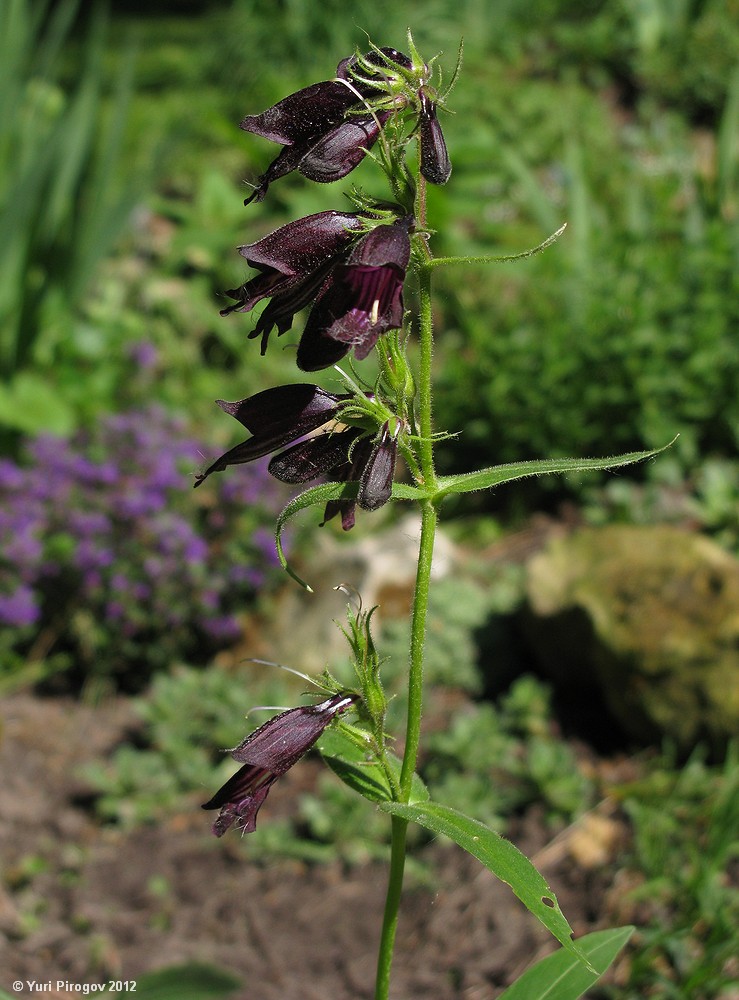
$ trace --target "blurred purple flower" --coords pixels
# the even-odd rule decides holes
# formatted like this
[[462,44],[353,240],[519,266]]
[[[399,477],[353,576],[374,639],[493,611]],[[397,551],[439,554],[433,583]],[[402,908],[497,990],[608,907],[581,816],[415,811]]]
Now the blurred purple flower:
[[235,640],[241,634],[242,628],[237,619],[232,615],[217,617],[209,617],[204,624],[204,629],[207,634],[217,641],[225,643]]
[[159,357],[159,353],[156,347],[148,341],[137,341],[129,345],[128,350],[129,356],[134,363],[143,371],[148,371],[156,367]]
[[30,587],[22,585],[10,594],[0,594],[0,623],[11,627],[20,628],[35,624],[41,616],[37,601]]
[[[0,460],[0,623],[8,628],[10,642],[22,651],[30,641],[24,633],[11,631],[53,617],[69,624],[59,644],[78,649],[73,608],[87,607],[100,628],[95,648],[96,664],[118,664],[125,672],[133,661],[144,663],[177,655],[198,655],[234,637],[227,623],[265,581],[264,532],[250,536],[263,525],[262,504],[245,510],[239,498],[245,495],[258,499],[278,487],[262,469],[254,468],[237,483],[215,492],[219,518],[210,519],[211,505],[192,504],[186,491],[192,466],[202,456],[202,445],[189,436],[182,421],[174,419],[158,406],[137,412],[115,415],[68,439],[42,435],[27,441],[22,465]],[[221,555],[225,543],[231,546],[244,569],[233,581]]]

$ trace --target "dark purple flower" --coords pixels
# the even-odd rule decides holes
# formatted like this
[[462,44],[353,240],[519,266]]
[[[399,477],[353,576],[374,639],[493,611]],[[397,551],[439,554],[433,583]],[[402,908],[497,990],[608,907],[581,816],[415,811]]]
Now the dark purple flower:
[[[319,182],[330,182],[343,178],[359,164],[377,139],[381,129],[390,116],[391,111],[381,110],[374,114],[364,107],[359,96],[366,99],[379,91],[371,82],[350,82],[350,72],[356,61],[355,57],[341,60],[337,68],[337,79],[317,83],[288,96],[261,114],[246,116],[239,125],[243,130],[281,144],[283,149],[260,178],[258,186],[245,203],[262,200],[272,182],[296,169],[309,179]],[[379,82],[384,74],[383,66],[389,68],[393,62],[410,67],[410,59],[393,49],[383,49],[384,56],[372,52],[367,58],[378,65],[376,75]]]
[[246,463],[276,451],[268,466],[269,473],[282,482],[294,485],[305,483],[324,475],[332,482],[359,482],[357,497],[327,502],[324,523],[340,512],[345,531],[353,527],[355,504],[369,511],[376,510],[390,498],[397,451],[397,435],[391,435],[387,422],[375,441],[360,427],[341,424],[340,409],[352,396],[330,394],[316,385],[296,384],[269,389],[238,402],[217,401],[222,409],[240,421],[253,434],[251,438],[229,450],[196,478],[195,486],[200,485],[211,473],[224,470],[230,465]]
[[383,427],[378,438],[374,441],[366,437],[356,443],[346,462],[335,471],[331,478],[341,482],[360,482],[356,499],[349,497],[327,502],[324,514],[324,524],[340,513],[344,531],[351,529],[355,523],[355,504],[368,511],[377,510],[390,499],[397,455],[397,436],[391,434],[387,422]]
[[[314,385],[296,384],[268,389],[238,402],[217,401],[219,406],[242,423],[252,434],[251,438],[226,452],[203,473],[197,477],[196,486],[214,472],[223,470],[230,465],[246,463],[276,451],[335,420],[340,405],[350,397],[346,395],[333,395]],[[341,431],[334,434],[327,432],[308,438],[296,447],[304,449],[305,457],[301,462],[289,457],[282,464],[277,461],[294,453],[296,445],[271,460],[269,471],[282,481],[293,482],[307,481],[324,473],[331,467],[328,457],[335,446],[331,443],[342,436]],[[345,445],[341,450],[337,462],[347,453]],[[273,471],[274,466],[284,471],[281,476]]]
[[233,758],[243,765],[202,808],[221,810],[212,827],[215,836],[221,837],[235,821],[242,833],[250,833],[256,829],[257,814],[273,783],[294,765],[312,747],[335,716],[349,708],[356,700],[356,695],[344,692],[333,695],[318,705],[290,709],[276,716],[261,726],[230,752]]
[[380,335],[402,325],[403,311],[402,289],[410,256],[410,230],[414,220],[410,215],[387,225],[379,225],[357,241],[346,263],[337,263],[330,272],[310,313],[299,345],[297,357],[298,367],[305,371],[316,371],[330,366],[340,360],[353,348],[355,357],[361,360],[370,353]]
[[247,312],[263,299],[271,297],[249,338],[262,336],[261,353],[265,353],[270,332],[276,326],[279,336],[291,327],[294,315],[316,297],[332,268],[346,260],[352,244],[365,221],[359,214],[326,211],[291,222],[252,244],[240,247],[239,252],[259,274],[237,289],[226,292],[237,301],[220,313],[224,316],[234,311]]
[[420,171],[424,178],[434,184],[441,185],[446,183],[450,177],[452,168],[441,127],[437,118],[436,103],[429,98],[422,89],[419,94],[421,106],[419,123],[420,137]]

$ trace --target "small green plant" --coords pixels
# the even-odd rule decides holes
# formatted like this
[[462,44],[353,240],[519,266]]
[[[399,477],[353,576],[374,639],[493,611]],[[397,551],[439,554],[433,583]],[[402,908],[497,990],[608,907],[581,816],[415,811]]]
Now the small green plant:
[[682,768],[676,768],[674,758],[668,753],[643,780],[620,791],[634,831],[633,853],[627,864],[640,882],[621,902],[621,907],[640,925],[632,940],[633,950],[628,967],[628,984],[602,993],[611,1000],[636,1000],[651,996],[666,1000],[730,1000],[739,988],[737,953],[739,918],[739,886],[735,875],[739,852],[739,747],[733,744],[722,766],[708,766],[698,750]]
[[533,677],[523,677],[516,681],[497,706],[486,703],[473,705],[454,714],[447,729],[430,734],[421,771],[439,801],[454,804],[501,830],[509,816],[535,802],[544,804],[550,822],[570,822],[592,804],[594,790],[591,782],[579,771],[574,752],[553,733],[549,689]]

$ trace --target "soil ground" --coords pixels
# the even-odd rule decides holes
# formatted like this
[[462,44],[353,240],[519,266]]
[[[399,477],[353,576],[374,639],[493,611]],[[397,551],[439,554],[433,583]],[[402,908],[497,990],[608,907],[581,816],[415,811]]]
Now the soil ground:
[[[145,972],[189,961],[209,962],[237,974],[245,985],[233,994],[235,1000],[359,1000],[372,997],[376,949],[384,899],[385,869],[379,862],[347,869],[338,863],[312,866],[285,860],[257,864],[249,859],[249,840],[232,833],[219,841],[209,834],[209,819],[198,807],[203,796],[194,795],[191,809],[170,816],[164,824],[127,831],[98,823],[90,807],[90,790],[80,783],[79,767],[111,751],[134,720],[129,704],[122,698],[94,708],[69,700],[16,695],[0,703],[0,858],[4,867],[0,890],[0,987],[10,992],[13,981],[100,983],[112,979],[135,980]],[[503,884],[452,844],[437,842],[423,849],[433,883],[408,887],[402,907],[392,989],[393,1000],[491,1000],[529,965],[556,945]],[[609,923],[609,879],[604,868],[578,866],[569,852],[546,848],[552,834],[533,810],[507,831],[516,844],[539,864],[577,935]],[[276,784],[260,822],[289,813],[297,784],[312,780],[320,765],[307,760]]]

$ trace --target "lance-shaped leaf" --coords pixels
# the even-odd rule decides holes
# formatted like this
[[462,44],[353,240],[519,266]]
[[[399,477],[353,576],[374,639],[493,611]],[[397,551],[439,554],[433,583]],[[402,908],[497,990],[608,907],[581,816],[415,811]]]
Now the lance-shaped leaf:
[[[311,587],[288,565],[282,544],[282,532],[287,522],[299,512],[314,505],[327,505],[333,502],[350,499],[356,500],[359,489],[359,482],[339,482],[337,483],[327,483],[309,488],[292,499],[283,509],[277,517],[275,539],[277,554],[282,568],[298,583],[309,592],[313,592]],[[415,487],[405,484],[393,483],[391,496],[393,499],[412,500],[420,500],[428,496],[425,492]]]
[[647,460],[664,451],[672,442],[662,448],[651,450],[628,453],[617,456],[598,458],[559,458],[525,461],[500,465],[469,473],[439,477],[436,499],[448,494],[471,492],[491,488],[513,480],[550,473],[568,473],[595,470],[607,470]]
[[573,932],[559,906],[554,893],[530,860],[510,842],[483,824],[450,807],[430,801],[407,804],[396,802],[380,802],[380,808],[396,816],[415,822],[434,833],[447,836],[480,861],[495,875],[510,886],[514,893],[566,949],[589,967],[587,959],[572,938]]
[[630,926],[594,932],[578,939],[577,944],[592,966],[592,971],[569,951],[561,949],[541,960],[523,974],[500,996],[498,1000],[578,1000],[604,973],[627,942],[635,929]]

